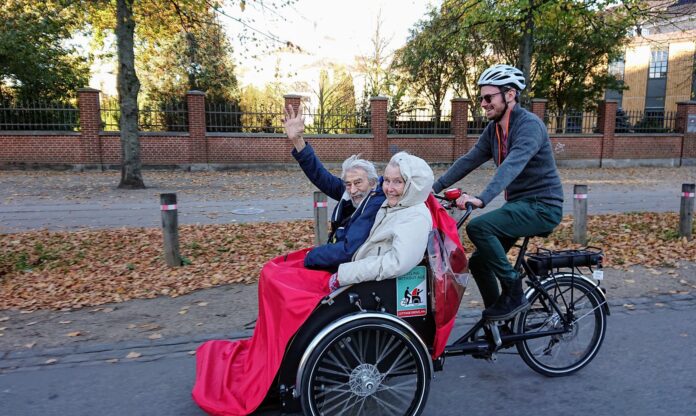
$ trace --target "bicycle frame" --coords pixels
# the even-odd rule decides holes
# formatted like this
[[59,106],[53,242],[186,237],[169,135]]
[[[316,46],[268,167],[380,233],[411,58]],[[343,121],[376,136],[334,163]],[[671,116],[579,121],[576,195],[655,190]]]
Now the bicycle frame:
[[[499,335],[498,326],[502,322],[491,322],[482,318],[461,337],[446,347],[443,356],[452,356],[478,354],[491,354],[503,348],[511,347],[517,342],[532,339],[564,334],[571,330],[571,325],[573,318],[571,305],[575,304],[574,291],[571,291],[569,300],[562,295],[560,297],[568,313],[564,313],[559,306],[549,294],[543,286],[547,280],[541,281],[539,277],[528,264],[525,258],[530,237],[525,237],[521,245],[514,245],[520,249],[513,268],[520,274],[520,278],[526,278],[531,290],[541,293],[540,299],[545,308],[553,310],[562,321],[563,325],[562,329],[556,329],[524,334],[509,334]],[[473,206],[467,204],[466,211],[457,222],[457,228],[461,227],[468,218],[473,210]],[[484,328],[485,337],[476,339],[476,334]],[[575,273],[571,273],[571,281],[575,278]],[[606,299],[602,304],[606,309]],[[598,291],[603,297],[603,291]],[[550,278],[555,279],[552,273]],[[437,367],[442,367],[441,362]]]

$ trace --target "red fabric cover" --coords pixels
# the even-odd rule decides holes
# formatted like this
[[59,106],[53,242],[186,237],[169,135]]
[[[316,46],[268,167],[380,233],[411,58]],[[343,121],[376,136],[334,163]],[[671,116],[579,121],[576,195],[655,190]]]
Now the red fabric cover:
[[273,259],[263,267],[258,287],[259,314],[252,338],[238,341],[215,340],[206,342],[196,350],[196,379],[192,394],[193,398],[202,409],[213,415],[246,415],[252,413],[263,401],[279,369],[288,342],[325,295],[329,294],[328,283],[330,272],[304,269],[303,264],[304,258],[310,248]]
[[[435,302],[436,307],[435,316],[436,327],[433,347],[432,358],[436,359],[444,352],[449,336],[454,325],[464,288],[453,282],[450,276],[441,276],[444,277],[435,279]],[[452,272],[461,273],[465,272],[468,264],[464,249],[459,238],[456,222],[432,194],[425,200],[433,218],[433,228],[440,230],[445,237],[456,245],[454,249],[449,251],[449,261]]]

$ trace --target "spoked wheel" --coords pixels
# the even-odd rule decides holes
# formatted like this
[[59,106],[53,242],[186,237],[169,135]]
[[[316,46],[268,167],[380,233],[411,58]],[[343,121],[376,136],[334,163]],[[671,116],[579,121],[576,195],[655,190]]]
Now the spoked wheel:
[[332,332],[318,344],[309,357],[302,379],[302,407],[305,415],[419,415],[425,407],[431,375],[427,352],[416,338],[398,324],[377,318],[371,318],[346,323]]
[[560,314],[552,308],[546,296],[538,292],[534,293],[529,300],[531,308],[516,318],[515,327],[517,333],[531,333],[566,329],[563,334],[525,340],[517,343],[518,352],[528,366],[541,374],[552,377],[568,375],[579,370],[590,362],[598,352],[606,333],[606,312],[596,288],[579,278],[572,279],[567,275],[548,282],[543,286],[559,308]]

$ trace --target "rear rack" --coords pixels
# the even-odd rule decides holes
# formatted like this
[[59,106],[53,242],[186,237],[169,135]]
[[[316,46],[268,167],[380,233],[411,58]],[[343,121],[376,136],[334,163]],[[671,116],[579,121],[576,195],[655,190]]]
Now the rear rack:
[[572,250],[550,250],[542,248],[538,248],[536,252],[531,254],[527,254],[527,263],[534,273],[540,276],[544,276],[552,273],[554,269],[566,268],[575,269],[582,267],[588,267],[592,272],[592,266],[597,266],[598,270],[602,268],[602,263],[604,255],[602,249],[592,246],[588,246],[583,248]]

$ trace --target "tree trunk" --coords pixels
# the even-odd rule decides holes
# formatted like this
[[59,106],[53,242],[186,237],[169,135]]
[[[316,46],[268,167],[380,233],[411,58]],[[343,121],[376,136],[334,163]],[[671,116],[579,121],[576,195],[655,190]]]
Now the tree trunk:
[[527,11],[525,28],[520,47],[520,68],[524,75],[527,88],[521,92],[520,100],[522,105],[530,109],[529,91],[531,87],[530,83],[530,79],[533,42],[534,23],[533,14],[535,5],[534,4],[534,0],[530,0],[529,7]]
[[140,146],[138,133],[138,95],[140,84],[135,72],[134,39],[135,22],[133,18],[133,0],[117,0],[117,20],[116,29],[118,56],[118,84],[119,102],[121,113],[120,121],[121,161],[121,178],[118,188],[135,189],[145,189],[141,170],[142,164],[140,156]]

